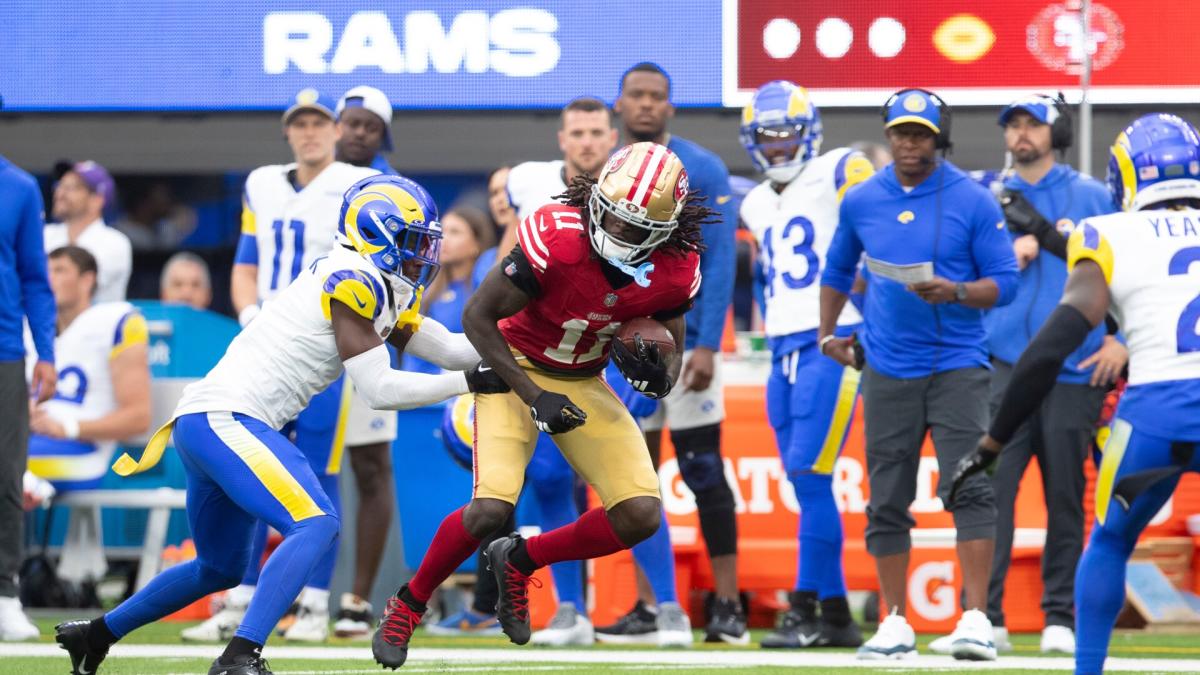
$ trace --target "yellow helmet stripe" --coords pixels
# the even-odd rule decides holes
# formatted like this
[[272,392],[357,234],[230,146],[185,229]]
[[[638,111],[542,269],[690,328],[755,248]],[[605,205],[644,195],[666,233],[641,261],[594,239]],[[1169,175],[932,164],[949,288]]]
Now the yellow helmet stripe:
[[1123,131],[1117,138],[1111,149],[1111,153],[1116,160],[1123,188],[1122,210],[1131,210],[1136,191],[1136,174],[1128,147],[1128,138]]
[[347,236],[356,249],[364,253],[370,254],[382,251],[384,247],[370,244],[363,239],[358,228],[358,219],[361,209],[367,204],[378,199],[381,195],[371,192],[363,192],[356,196],[348,206],[344,223]]

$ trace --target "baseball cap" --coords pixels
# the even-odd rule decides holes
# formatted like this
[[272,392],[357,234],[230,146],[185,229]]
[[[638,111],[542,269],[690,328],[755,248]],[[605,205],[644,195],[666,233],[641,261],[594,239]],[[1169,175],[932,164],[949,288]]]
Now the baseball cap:
[[392,151],[391,128],[393,110],[389,100],[383,92],[377,88],[365,85],[361,85],[348,90],[337,103],[335,119],[339,119],[346,108],[357,107],[364,108],[377,116],[384,122],[385,128],[382,148],[386,151]]
[[909,89],[898,92],[891,97],[885,106],[885,129],[904,123],[915,123],[925,126],[930,129],[936,134],[940,133],[941,117],[941,101],[937,96],[925,91]]
[[1024,111],[1032,117],[1043,124],[1052,125],[1058,117],[1060,113],[1054,98],[1041,94],[1033,94],[1017,100],[1011,103],[1002,110],[998,118],[998,124],[1002,126],[1006,125],[1010,117],[1017,111]]
[[282,115],[282,124],[287,125],[293,116],[299,112],[306,110],[313,110],[325,115],[332,120],[336,119],[330,100],[324,97],[314,88],[305,88],[297,93],[293,102]]
[[114,202],[115,192],[115,182],[108,171],[101,165],[90,159],[72,164],[69,171],[77,174],[90,189],[103,198],[105,208]]

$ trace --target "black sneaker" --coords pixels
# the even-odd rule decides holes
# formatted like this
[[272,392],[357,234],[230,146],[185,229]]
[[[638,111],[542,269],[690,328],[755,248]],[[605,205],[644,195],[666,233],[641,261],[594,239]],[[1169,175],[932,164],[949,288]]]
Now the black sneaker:
[[408,603],[393,595],[389,600],[383,616],[372,640],[372,651],[377,664],[395,669],[403,665],[406,659],[408,647],[413,631],[419,623],[424,612],[411,607]]
[[716,598],[713,604],[713,610],[712,617],[706,628],[705,642],[723,642],[736,645],[748,645],[750,640],[750,635],[747,629],[747,623],[738,600]]
[[853,620],[844,625],[835,625],[822,616],[819,623],[819,638],[816,645],[823,647],[843,647],[856,648],[863,644],[861,629]]
[[514,644],[521,645],[527,644],[531,636],[529,609],[528,587],[531,583],[540,588],[540,582],[518,570],[510,561],[510,555],[522,539],[519,534],[513,533],[508,536],[493,541],[486,550],[489,568],[495,576],[499,592],[496,615],[502,629]]
[[55,638],[60,647],[68,652],[72,663],[72,675],[93,675],[102,661],[106,658],[108,650],[94,651],[89,648],[87,637],[90,624],[90,620],[74,620],[58,624],[55,629]]
[[802,612],[793,607],[788,610],[780,619],[775,629],[763,638],[761,644],[762,648],[782,648],[791,649],[812,647],[818,644],[820,637],[819,622],[815,615]]
[[656,621],[658,615],[649,609],[642,601],[638,600],[632,610],[618,619],[615,623],[607,626],[595,627],[595,633],[596,639],[601,642],[616,644],[657,644],[658,630]]
[[208,675],[273,675],[268,663],[260,654],[240,654],[227,660],[223,656],[216,659],[208,671]]

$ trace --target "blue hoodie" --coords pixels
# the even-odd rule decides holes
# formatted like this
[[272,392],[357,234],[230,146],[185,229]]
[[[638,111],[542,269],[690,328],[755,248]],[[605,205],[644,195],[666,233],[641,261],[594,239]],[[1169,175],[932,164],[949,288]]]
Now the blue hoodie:
[[[1018,279],[1016,263],[1001,211],[992,195],[948,161],[942,161],[927,179],[906,194],[891,164],[847,194],[840,207],[840,222],[829,248],[821,283],[848,295],[861,254],[892,264],[933,263],[934,274],[959,283],[991,277],[999,289],[997,307],[1013,301]],[[869,365],[888,377],[910,379],[961,368],[989,366],[982,310],[955,303],[930,305],[899,283],[874,274],[868,275],[862,339]]]
[[[1009,364],[1015,363],[1050,314],[1059,303],[1068,274],[1065,261],[1043,250],[1021,273],[1016,297],[1010,305],[990,311],[985,318],[989,349],[993,357]],[[1064,223],[1060,231],[1088,217],[1114,212],[1111,196],[1106,187],[1098,181],[1082,175],[1067,165],[1057,164],[1033,186],[1015,174],[1004,180],[1004,187],[1022,192],[1024,196],[1048,221],[1056,226],[1065,218],[1071,225]],[[1100,349],[1106,330],[1102,324],[1089,335],[1085,343],[1068,357],[1057,381],[1065,383],[1086,383],[1090,378],[1091,369],[1079,370],[1078,363]],[[1015,239],[1018,235],[1012,232],[1011,238]]]
[[25,354],[23,323],[27,317],[38,359],[53,363],[56,307],[48,279],[46,252],[43,245],[43,202],[38,184],[32,176],[0,156],[0,241],[0,362],[23,361]]

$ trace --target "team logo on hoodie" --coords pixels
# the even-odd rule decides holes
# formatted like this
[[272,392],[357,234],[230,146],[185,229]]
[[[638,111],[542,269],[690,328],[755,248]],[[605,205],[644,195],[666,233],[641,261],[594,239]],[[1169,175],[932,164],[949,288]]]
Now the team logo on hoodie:
[[907,224],[911,222],[915,219],[915,214],[911,210],[907,210],[900,213],[897,217],[898,221],[903,224]]

